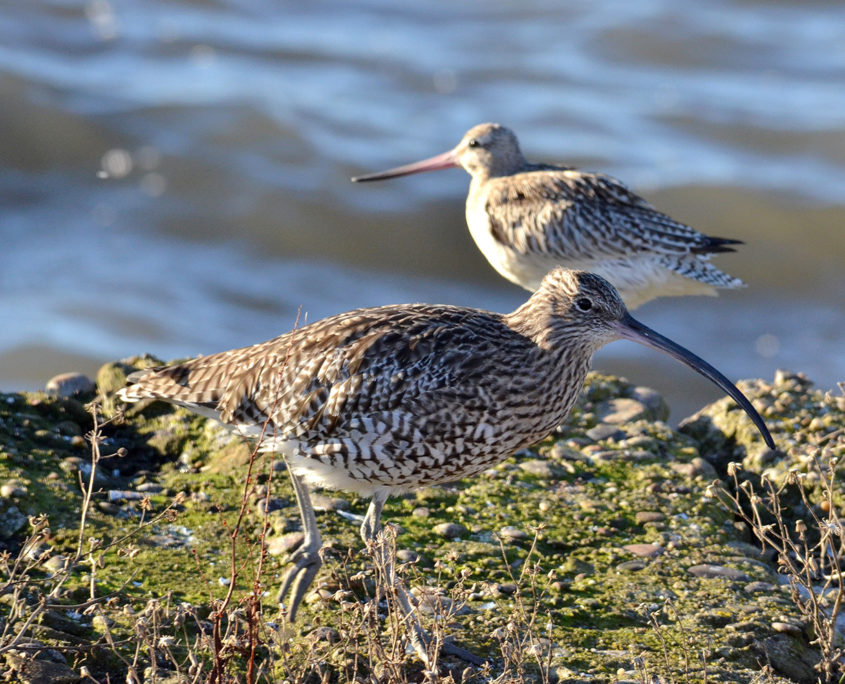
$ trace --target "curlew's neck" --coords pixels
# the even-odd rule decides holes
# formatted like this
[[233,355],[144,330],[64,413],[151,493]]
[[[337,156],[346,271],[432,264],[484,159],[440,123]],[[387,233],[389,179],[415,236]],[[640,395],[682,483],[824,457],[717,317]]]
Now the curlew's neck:
[[583,327],[566,321],[556,310],[557,299],[554,294],[541,289],[534,293],[529,300],[513,312],[504,316],[504,321],[512,330],[531,340],[537,348],[547,354],[558,356],[565,356],[569,365],[583,366],[588,370],[592,355],[601,345],[595,343],[590,335],[585,334]]

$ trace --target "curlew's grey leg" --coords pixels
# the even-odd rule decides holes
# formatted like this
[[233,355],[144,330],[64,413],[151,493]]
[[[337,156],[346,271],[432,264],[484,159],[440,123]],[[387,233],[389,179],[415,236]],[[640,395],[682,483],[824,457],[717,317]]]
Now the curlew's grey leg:
[[[377,543],[377,537],[381,529],[380,519],[384,504],[388,496],[386,490],[377,490],[373,496],[361,527],[361,536],[366,545],[372,544],[378,567],[383,569],[385,582],[395,595],[401,612],[409,628],[411,643],[418,656],[427,666],[431,665],[428,646],[433,639],[421,625],[403,583],[396,577],[394,557],[386,545]],[[441,651],[476,665],[481,665],[485,662],[473,654],[448,642],[441,644]]]
[[291,598],[288,611],[288,619],[292,624],[295,620],[298,608],[307,590],[323,563],[319,553],[322,546],[322,540],[317,525],[316,518],[306,485],[293,471],[289,470],[295,493],[301,517],[304,534],[303,544],[292,557],[293,566],[286,575],[277,596],[277,601],[281,604],[290,590]]

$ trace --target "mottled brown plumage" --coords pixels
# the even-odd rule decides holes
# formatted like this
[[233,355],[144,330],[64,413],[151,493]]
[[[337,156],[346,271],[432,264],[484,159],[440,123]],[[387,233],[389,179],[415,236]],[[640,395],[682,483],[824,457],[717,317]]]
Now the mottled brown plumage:
[[[347,489],[370,495],[373,499],[361,529],[365,541],[374,541],[383,504],[390,493],[459,479],[477,473],[547,435],[564,420],[583,384],[593,353],[606,343],[624,336],[668,352],[719,384],[741,404],[771,443],[761,418],[733,385],[705,362],[631,319],[613,286],[594,274],[557,269],[550,273],[523,307],[505,315],[474,309],[416,304],[357,310],[322,320],[261,344],[133,374],[120,396],[127,401],[157,397],[217,419],[249,436],[263,435],[262,449],[282,452],[289,463],[306,533],[304,547],[282,585],[280,600],[292,587],[291,620],[318,567],[321,541],[306,487],[311,484]],[[419,627],[404,589],[398,588],[401,607],[412,623],[412,636],[420,654],[425,653],[425,635]]]
[[707,236],[665,215],[613,177],[566,167],[532,163],[525,160],[513,131],[498,124],[487,123],[472,127],[454,149],[430,159],[378,173],[357,177],[354,181],[368,181],[457,166],[464,168],[472,177],[466,204],[466,220],[473,239],[490,263],[501,275],[533,292],[546,273],[556,266],[587,270],[603,276],[616,287],[628,308],[634,308],[655,297],[691,294],[716,294],[715,288],[734,288],[742,285],[740,280],[724,274],[709,263],[711,254],[734,251],[730,246],[739,241]]

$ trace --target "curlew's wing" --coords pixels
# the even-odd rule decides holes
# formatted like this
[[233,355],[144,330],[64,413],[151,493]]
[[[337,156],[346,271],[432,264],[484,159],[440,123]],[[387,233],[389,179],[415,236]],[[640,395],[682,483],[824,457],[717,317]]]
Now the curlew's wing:
[[252,432],[259,432],[269,418],[269,431],[312,441],[343,437],[361,429],[362,422],[377,416],[380,421],[399,410],[431,415],[431,432],[442,430],[453,409],[488,406],[484,385],[498,381],[499,373],[490,373],[485,360],[502,344],[500,315],[443,306],[407,305],[355,311],[319,321],[259,345],[194,359],[181,365],[146,370],[132,375],[121,397],[129,401],[150,397],[172,402]]
[[646,201],[609,176],[543,166],[534,170],[499,179],[491,179],[486,185],[486,208],[493,236],[505,244],[510,244],[523,253],[540,251],[570,259],[624,258],[638,252],[648,252],[660,255],[708,254],[733,250],[728,246],[739,242],[706,236],[658,211]]

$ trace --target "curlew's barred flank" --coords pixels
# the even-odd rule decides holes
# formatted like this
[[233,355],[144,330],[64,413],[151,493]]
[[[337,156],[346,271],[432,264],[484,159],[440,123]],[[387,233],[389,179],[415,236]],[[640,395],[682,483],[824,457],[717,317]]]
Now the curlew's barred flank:
[[565,167],[531,163],[524,159],[514,132],[502,126],[488,123],[472,127],[453,150],[423,161],[382,172],[358,177],[354,181],[376,180],[461,165],[472,177],[466,204],[466,221],[476,244],[494,268],[506,278],[533,292],[546,273],[556,266],[587,270],[603,276],[616,287],[628,308],[634,308],[655,297],[694,294],[716,295],[716,288],[738,288],[743,282],[722,272],[708,262],[712,254],[734,251],[731,245],[742,244],[737,240],[709,237],[667,216],[612,177]]
[[[563,421],[581,389],[594,351],[615,339],[627,338],[666,352],[723,387],[752,418],[769,446],[774,446],[762,420],[744,396],[726,378],[702,360],[631,318],[613,287],[598,275],[556,268],[522,307],[507,315],[451,306],[401,305],[354,311],[316,322],[261,344],[133,374],[120,394],[125,401],[154,398],[172,402],[217,419],[249,436],[263,435],[262,449],[282,452],[290,466],[306,539],[280,589],[280,600],[291,593],[289,619],[295,619],[297,608],[320,566],[321,539],[308,494],[308,483],[366,493],[373,497],[360,532],[366,543],[376,540],[382,508],[390,493],[471,476],[546,436]],[[427,636],[418,623],[406,591],[393,574],[392,558],[380,558],[411,628],[411,638],[420,657],[427,659]],[[448,644],[445,650],[472,661],[474,656]]]

